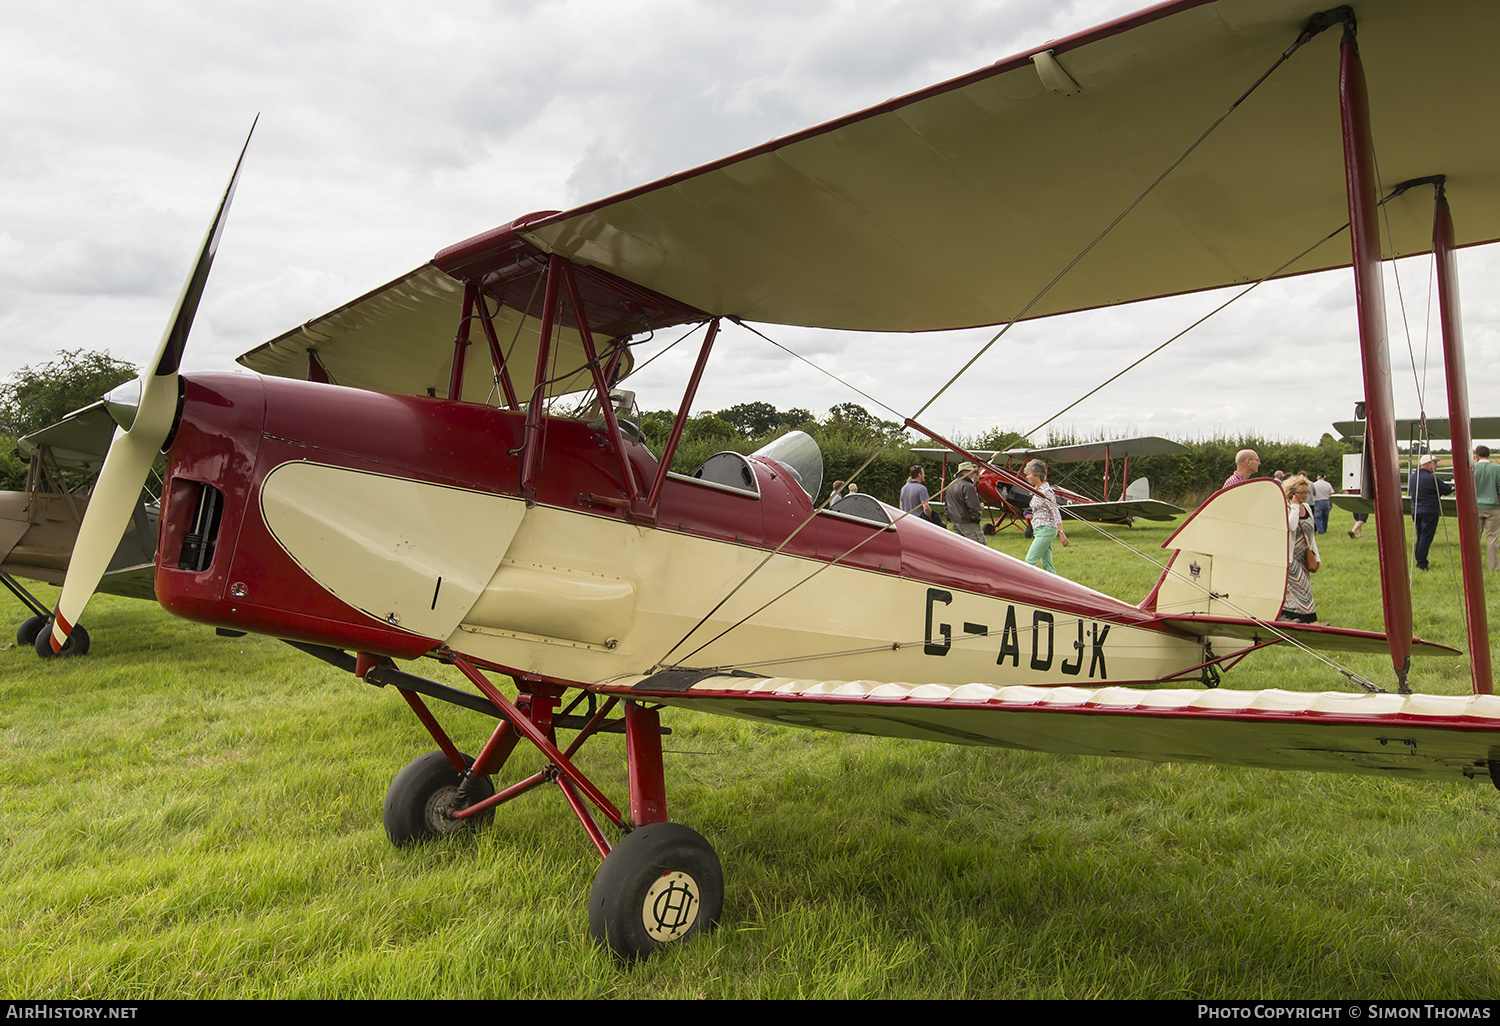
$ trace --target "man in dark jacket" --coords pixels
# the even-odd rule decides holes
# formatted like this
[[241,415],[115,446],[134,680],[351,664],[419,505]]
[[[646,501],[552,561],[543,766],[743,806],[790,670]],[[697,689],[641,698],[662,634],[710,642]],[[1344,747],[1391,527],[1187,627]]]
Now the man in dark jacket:
[[1428,571],[1428,554],[1435,535],[1441,512],[1440,495],[1452,493],[1452,485],[1437,478],[1434,472],[1438,461],[1436,456],[1430,453],[1422,457],[1419,468],[1411,473],[1408,487],[1414,521],[1415,533],[1414,557],[1417,570]]
[[959,465],[957,478],[949,488],[947,505],[954,528],[959,534],[981,545],[986,544],[981,524],[982,508],[974,482],[978,469],[974,463],[966,461]]

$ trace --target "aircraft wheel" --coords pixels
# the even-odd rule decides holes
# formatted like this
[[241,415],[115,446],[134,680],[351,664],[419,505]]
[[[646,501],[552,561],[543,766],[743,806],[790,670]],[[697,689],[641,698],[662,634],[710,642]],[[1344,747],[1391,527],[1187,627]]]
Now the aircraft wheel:
[[[418,757],[406,765],[393,780],[383,804],[382,815],[385,829],[392,844],[399,848],[437,837],[446,836],[473,829],[494,816],[491,808],[470,819],[458,820],[449,818],[448,813],[457,807],[458,789],[461,778],[442,751],[433,751]],[[470,782],[467,796],[471,804],[493,795],[494,789],[489,777],[479,777]],[[465,756],[466,764],[472,765],[473,760]]]
[[82,656],[88,653],[90,645],[89,635],[82,626],[75,626],[67,641],[61,650],[55,653],[51,647],[51,629],[52,621],[49,616],[36,634],[33,642],[36,653],[43,658]]
[[37,636],[48,621],[48,616],[41,614],[35,614],[22,622],[17,631],[16,637],[18,647],[29,647],[34,646]]
[[722,911],[724,890],[722,869],[715,851],[701,835],[687,826],[666,821],[639,827],[615,845],[596,873],[589,899],[589,928],[594,939],[628,962],[646,956],[661,947],[714,928]]

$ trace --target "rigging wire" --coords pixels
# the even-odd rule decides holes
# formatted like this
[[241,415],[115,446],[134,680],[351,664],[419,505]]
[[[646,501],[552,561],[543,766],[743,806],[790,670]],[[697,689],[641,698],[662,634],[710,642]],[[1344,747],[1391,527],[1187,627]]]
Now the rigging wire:
[[[679,343],[691,335],[708,322],[703,320],[694,323],[681,335],[661,350],[651,356],[644,364],[631,370],[630,374],[638,374],[660,357],[669,351]],[[628,344],[632,347],[645,344],[653,338],[655,333],[654,328],[647,337],[638,341],[633,341]]]
[[736,317],[729,317],[732,322],[750,331],[784,352],[835,381],[898,418],[904,418],[901,412],[867,393],[851,383],[817,364],[772,338],[750,324],[745,323]]
[[920,417],[1003,336],[1050,292],[1054,286],[1080,262],[1173,172],[1293,54],[1321,28],[1315,30],[1309,25],[1286,50],[1183,151],[1054,276],[1025,306],[992,337],[913,415],[912,420]]
[[[1304,43],[1317,33],[1310,26],[1227,108],[1139,194],[1050,280],[1024,307],[993,336],[918,409],[911,419],[921,416],[1001,338],[1034,307],[1061,280],[1179,166],[1262,84]],[[679,648],[777,554],[812,521],[818,511],[828,506],[826,500],[822,507],[817,507],[777,549],[768,553],[745,576],[742,580],[672,646],[656,664],[660,667]],[[1098,387],[1102,388],[1185,334],[1287,267],[1340,233],[1347,227],[1347,223],[1253,284],[1146,355]],[[822,564],[804,579],[794,584],[693,650],[685,658],[690,658],[826,569],[838,563],[879,534],[875,533],[836,559]],[[1306,652],[1367,689],[1374,690],[1374,686],[1298,642],[1293,636],[1264,621],[1260,621],[1225,600],[1225,605],[1264,626],[1267,630]],[[771,339],[759,330],[735,320],[756,334],[854,391],[884,409],[898,416],[897,411]],[[853,481],[905,431],[892,435],[848,480]],[[1163,565],[1094,524],[1089,525],[1159,567]],[[1207,593],[1197,582],[1176,574],[1178,578]],[[1048,421],[1076,406],[1076,401]],[[1078,401],[1082,401],[1100,389],[1096,388]],[[1169,567],[1163,566],[1164,573],[1176,573]],[[910,514],[905,512],[896,522]]]
[[[688,659],[747,622],[752,618],[790,593],[804,585],[823,572],[847,558],[884,532],[885,525],[881,525],[869,535],[834,559],[826,562],[819,562],[818,566],[805,577],[791,585],[755,609],[749,612],[683,657]],[[679,647],[715,612],[742,587],[775,555],[791,541],[791,536],[786,542],[770,553],[711,610],[659,661],[658,666]],[[903,512],[891,525],[899,523],[915,512],[915,506],[912,510]],[[792,537],[813,520],[819,510],[814,510],[813,515],[804,520]],[[940,495],[957,483],[957,477],[938,493]],[[875,457],[873,456],[864,466],[868,466]],[[825,502],[824,506],[818,509],[826,508],[829,503]]]
[[[1107,385],[1161,351],[1168,345],[1184,336],[1262,284],[1281,273],[1329,241],[1335,238],[1348,228],[1348,222],[1345,223],[1322,237],[1294,256],[1271,271],[1180,331],[1165,342],[1159,345],[1105,382],[1062,410],[1026,434],[1031,434],[1089,397]],[[744,579],[711,609],[666,652],[657,665],[662,664],[695,633],[745,584],[769,562],[770,558],[780,552],[785,543],[767,555],[748,573]],[[731,625],[712,639],[699,646],[682,658],[687,659],[748,620],[828,567],[845,559],[865,543],[862,543],[815,571],[799,582]],[[834,380],[844,384],[884,409],[899,417],[900,413],[889,406],[876,400],[824,368],[798,354],[751,325],[735,321],[757,335]],[[1123,546],[1143,559],[1166,572],[1166,566],[1150,556],[1134,548],[1112,533],[1104,530],[1100,525],[1074,517],[1074,519],[1085,524],[1095,531]],[[849,481],[857,481],[859,475],[882,453],[904,434],[904,430],[891,435],[850,477]],[[1318,658],[1323,659],[1321,655],[1306,649],[1291,636],[1282,634],[1283,640],[1287,640]],[[1345,669],[1334,664],[1329,663],[1336,671],[1359,682],[1358,677]],[[1180,579],[1201,590],[1201,586],[1197,583],[1177,575]],[[798,533],[811,520],[811,516],[799,526]],[[1230,606],[1248,617],[1243,610]],[[903,514],[898,522],[909,514]],[[1362,686],[1367,686],[1364,681],[1360,681]]]
[[[1432,436],[1425,407],[1426,375],[1430,360],[1430,346],[1432,334],[1432,307],[1436,286],[1437,254],[1435,248],[1428,263],[1428,285],[1424,323],[1424,342],[1420,376],[1418,372],[1404,292],[1401,286],[1394,238],[1388,207],[1383,206],[1387,246],[1391,253],[1392,271],[1396,281],[1398,302],[1417,394],[1419,415],[1417,444],[1424,454],[1432,452]],[[1469,609],[1464,597],[1459,565],[1450,561],[1448,572],[1450,593],[1459,609],[1459,615],[1467,633],[1469,626]],[[1439,486],[1439,521],[1445,545],[1452,545],[1448,516],[1444,513]],[[1441,200],[1443,184],[1440,178],[1436,181],[1421,180],[1420,184],[1434,184],[1436,191],[1436,199]],[[1454,460],[1472,458],[1470,453],[1453,452]],[[1393,196],[1405,191],[1412,182],[1396,186]],[[1415,516],[1416,489],[1408,486]],[[1411,594],[1415,594],[1415,574],[1409,574]],[[1415,562],[1414,548],[1410,557]],[[1376,170],[1378,182],[1378,157]]]
[[1345,231],[1349,226],[1347,220],[1343,225],[1331,232],[1273,270],[1245,288],[1127,366],[1111,377],[1021,435],[1020,440],[1024,441],[1135,368],[1269,280],[1275,277]]

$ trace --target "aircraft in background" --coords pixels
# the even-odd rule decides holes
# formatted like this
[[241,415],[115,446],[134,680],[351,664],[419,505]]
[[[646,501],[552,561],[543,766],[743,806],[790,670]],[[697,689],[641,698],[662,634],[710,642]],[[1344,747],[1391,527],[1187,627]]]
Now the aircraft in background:
[[[1407,692],[1412,640],[1408,591],[1387,559],[1386,634],[1278,621],[1288,568],[1286,499],[1270,480],[1219,491],[1172,535],[1170,565],[1144,602],[1118,601],[907,517],[863,494],[817,509],[820,454],[795,434],[750,457],[720,452],[688,476],[667,469],[725,318],[838,328],[917,331],[1005,321],[1353,264],[1368,302],[1373,205],[1363,96],[1382,119],[1381,170],[1399,180],[1445,173],[1465,244],[1500,238],[1500,162],[1488,123],[1500,73],[1489,52],[1500,14],[1489,2],[1368,0],[1354,13],[1285,0],[1176,0],[750,151],[568,211],[531,214],[442,250],[427,265],[241,358],[267,375],[179,374],[180,360],[239,175],[238,166],[167,329],[95,488],[49,635],[61,650],[118,543],[157,453],[168,448],[154,585],[164,608],[225,631],[268,633],[402,696],[437,746],[396,774],[382,809],[387,834],[397,846],[465,829],[521,793],[555,787],[603,859],[588,900],[591,933],[621,956],[636,957],[710,927],[722,911],[723,871],[709,841],[668,816],[661,742],[663,706],[786,724],[1022,749],[1465,780],[1500,780],[1500,701],[1493,697],[1215,690],[1220,670],[1273,643],[1391,653],[1394,681]],[[642,336],[687,323],[699,328],[699,355],[662,453],[646,450],[616,389]],[[629,804],[617,807],[577,764],[582,745],[606,729],[625,732]],[[1399,252],[1450,251],[1429,232],[1433,207],[1414,189],[1385,207]],[[432,714],[429,699],[480,710],[501,721],[490,737],[460,747]],[[1384,343],[1367,303],[1360,311],[1367,393],[1378,397]],[[455,666],[474,690],[453,688],[394,665],[424,656]],[[544,753],[546,769],[498,785],[492,780],[522,742]],[[1354,247],[1306,247],[1354,212]],[[1401,546],[1399,518],[1383,503],[1377,540]],[[1392,487],[1384,450],[1371,457],[1381,496]]]
[[[1363,493],[1362,483],[1365,478],[1362,451],[1365,435],[1365,420],[1358,419],[1333,423],[1341,441],[1360,446],[1361,452],[1343,456],[1342,492],[1334,494],[1332,501],[1337,508],[1359,515],[1367,515],[1374,510],[1374,500]],[[1433,449],[1431,443],[1452,441],[1454,435],[1448,418],[1434,418],[1395,421],[1396,435],[1401,440],[1403,485],[1408,484],[1408,476],[1416,466],[1416,457]],[[1500,417],[1471,417],[1469,421],[1469,438],[1473,441],[1484,439],[1500,439]],[[1454,475],[1452,464],[1457,454],[1440,455],[1438,477],[1451,481]],[[1459,498],[1454,495],[1439,496],[1444,517],[1456,516],[1459,511]],[[1411,516],[1411,497],[1403,493],[1402,502],[1404,515]]]
[[[1186,446],[1153,435],[1136,438],[1105,440],[1034,449],[971,450],[972,454],[987,463],[975,480],[976,488],[992,513],[994,529],[1024,522],[1032,493],[1021,470],[1034,457],[1051,465],[1082,462],[1104,462],[1103,495],[1109,495],[1112,464],[1121,461],[1120,480],[1128,478],[1130,457],[1168,454],[1188,451]],[[1166,522],[1188,512],[1180,507],[1150,498],[1150,482],[1143,476],[1122,487],[1119,500],[1097,499],[1059,485],[1055,479],[1051,481],[1064,516],[1088,522],[1127,525],[1137,518]],[[945,490],[951,449],[912,448],[913,454],[942,461],[940,490]]]
[[[23,578],[60,586],[64,581],[77,535],[89,502],[89,494],[107,454],[116,426],[103,399],[18,439],[17,448],[29,465],[25,491],[0,492],[0,581],[31,614],[18,626],[16,637],[19,646],[33,646],[39,642],[51,654],[44,630],[52,611],[16,579]],[[139,501],[95,590],[135,598],[154,599],[156,505]],[[86,654],[91,643],[87,631],[79,626],[68,654]]]

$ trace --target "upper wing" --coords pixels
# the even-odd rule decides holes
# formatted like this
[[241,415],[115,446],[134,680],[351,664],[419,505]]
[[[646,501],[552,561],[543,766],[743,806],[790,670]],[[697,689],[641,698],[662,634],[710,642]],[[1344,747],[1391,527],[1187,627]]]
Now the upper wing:
[[17,448],[28,458],[35,455],[45,446],[50,448],[53,458],[63,467],[99,467],[107,454],[117,425],[108,412],[105,400],[100,400],[65,416],[56,423],[40,428],[17,439]]
[[725,676],[677,671],[605,682],[594,691],[772,723],[868,734],[1050,752],[1250,766],[1385,774],[1450,780],[1491,779],[1493,754],[1500,743],[1500,697],[1208,690],[964,685],[916,685]]
[[[560,213],[534,214],[447,248],[423,268],[240,358],[251,369],[305,378],[312,348],[337,382],[392,391],[445,393],[463,281],[476,281],[511,311],[498,327],[501,347],[523,366],[531,366],[541,302],[534,285],[548,255],[561,255],[593,275],[589,305],[605,337],[716,315],[840,329],[941,330],[1107,305],[1349,264],[1349,246],[1339,239],[1284,267],[1285,262],[1347,221],[1337,93],[1338,31],[1326,32],[1305,44],[1051,290],[1046,285],[1149,186],[1287,49],[1320,5],[1306,0],[1174,0],[898,99],[636,189]],[[1500,239],[1500,133],[1483,131],[1500,88],[1500,63],[1491,59],[1500,10],[1491,0],[1363,0],[1358,7],[1359,35],[1384,183],[1444,173],[1461,245]],[[1413,189],[1384,207],[1393,253],[1412,254],[1430,249],[1431,192]],[[484,344],[470,345],[463,397],[483,399],[493,385]],[[558,392],[578,387],[583,360],[566,310]],[[1072,96],[1049,90],[1034,60],[1045,52],[1079,88]]]
[[[340,385],[401,394],[448,394],[457,327],[462,319],[464,287],[460,280],[430,263],[240,356],[237,361],[255,372],[299,379],[311,378],[309,363],[314,357],[329,380]],[[528,246],[502,269],[486,274],[485,292],[497,346],[517,376],[516,387],[524,387],[537,360],[544,295],[539,283],[544,264]],[[603,340],[702,318],[699,312],[597,272],[579,277],[596,348]],[[573,307],[564,303],[559,330],[551,348],[552,364],[559,371],[547,386],[547,395],[567,394],[592,385]],[[471,321],[461,398],[472,402],[497,401],[500,393],[495,381],[488,333],[480,320]]]
[[[998,323],[1011,319],[1142,192],[1289,47],[1320,4],[1302,0],[1176,0],[867,110],[610,198],[528,222],[516,234],[539,249],[608,272],[715,315],[843,329],[926,330]],[[1337,82],[1339,32],[1335,29],[1305,44],[1025,316],[1034,317],[1259,279],[1347,221]],[[1461,246],[1500,238],[1500,133],[1484,131],[1500,88],[1500,63],[1492,59],[1500,8],[1490,0],[1364,0],[1357,7],[1359,35],[1383,183],[1445,173]],[[1425,253],[1431,246],[1432,191],[1414,189],[1385,206],[1395,253]],[[1337,239],[1280,272],[1290,274],[1349,264],[1349,245]],[[493,245],[485,235],[450,249],[438,265],[489,266]],[[1032,58],[1047,49],[1080,89],[1071,96],[1049,91]]]
[[1049,462],[1082,462],[1136,456],[1145,456],[1177,453],[1189,451],[1185,445],[1156,436],[1092,441],[1048,448],[1018,448],[1007,450],[1001,455],[1013,461],[1022,459],[1039,458]]
[[[1452,438],[1451,427],[1448,418],[1435,417],[1426,419],[1424,429],[1422,420],[1396,420],[1394,424],[1398,439],[1422,440],[1426,439],[1447,440]],[[1500,417],[1473,417],[1470,421],[1472,439],[1500,439]],[[1366,422],[1362,420],[1337,421],[1332,425],[1344,440],[1361,440],[1364,436]]]

